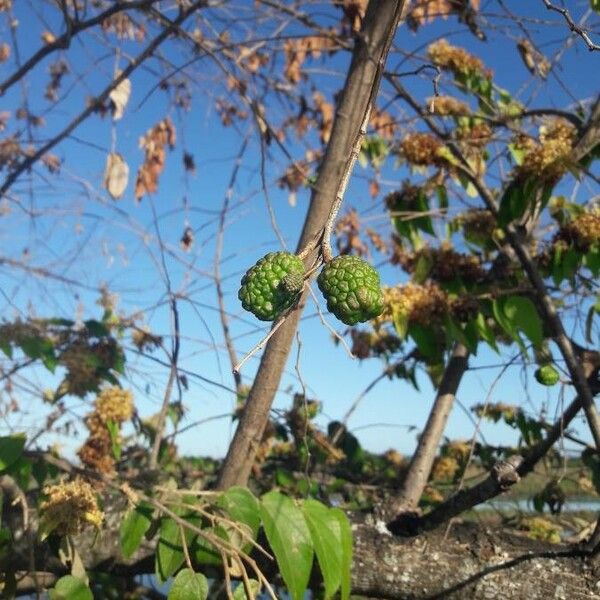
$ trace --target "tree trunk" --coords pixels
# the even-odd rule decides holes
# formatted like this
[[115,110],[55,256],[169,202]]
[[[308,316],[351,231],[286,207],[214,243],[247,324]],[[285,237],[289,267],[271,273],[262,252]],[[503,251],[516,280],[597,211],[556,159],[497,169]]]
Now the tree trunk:
[[[357,38],[342,97],[337,112],[330,140],[316,181],[298,249],[302,249],[320,235],[327,222],[354,147],[360,133],[360,127],[375,96],[381,66],[384,62],[404,4],[404,0],[370,0],[361,31]],[[283,372],[302,310],[307,296],[306,291],[297,307],[288,317],[266,346],[250,393],[223,465],[218,482],[218,489],[225,489],[233,485],[246,485],[258,446],[269,416],[269,412]],[[306,257],[306,264],[311,265],[318,254],[316,249]]]
[[434,403],[412,459],[398,496],[390,500],[385,509],[386,520],[401,512],[415,510],[428,480],[441,438],[454,402],[456,393],[462,377],[468,366],[468,350],[464,345],[457,343],[447,364]]

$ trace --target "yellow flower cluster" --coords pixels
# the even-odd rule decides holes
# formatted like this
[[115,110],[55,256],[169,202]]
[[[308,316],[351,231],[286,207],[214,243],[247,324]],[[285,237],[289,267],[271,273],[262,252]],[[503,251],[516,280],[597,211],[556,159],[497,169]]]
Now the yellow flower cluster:
[[427,133],[414,133],[406,136],[400,145],[400,153],[410,165],[421,166],[441,165],[445,161],[437,154],[444,145],[434,136]]
[[583,212],[567,223],[560,229],[559,238],[567,242],[571,242],[578,248],[583,251],[587,251],[589,247],[600,242],[600,209],[594,209],[594,210]]
[[460,116],[467,115],[471,112],[469,106],[465,103],[451,96],[434,96],[427,99],[427,106],[432,113],[439,116]]
[[120,423],[130,419],[133,413],[133,397],[130,391],[115,386],[102,390],[95,400],[95,412],[104,423],[111,421],[121,424]]
[[447,443],[445,447],[445,452],[446,456],[450,456],[459,462],[459,464],[465,464],[470,456],[471,450],[471,443],[467,441],[461,440],[455,440]]
[[501,418],[508,421],[514,420],[521,410],[517,406],[505,404],[500,402],[498,403],[493,403],[485,405],[481,404],[476,406],[472,409],[479,418],[484,416],[489,419],[495,421],[499,421]]
[[520,523],[520,528],[528,532],[528,538],[546,541],[553,543],[561,543],[562,526],[542,517],[524,517]]
[[133,330],[131,336],[132,342],[140,351],[149,350],[159,346],[162,342],[162,338],[151,333],[151,332],[146,326],[141,328],[137,328]]
[[448,481],[453,479],[459,469],[459,463],[455,458],[447,456],[437,457],[434,462],[430,479],[434,481]]
[[456,75],[466,75],[473,74],[488,75],[482,61],[462,48],[451,45],[443,38],[429,45],[427,52],[429,58],[433,63],[439,67],[450,71]]
[[528,143],[528,149],[518,170],[520,174],[527,177],[534,176],[548,180],[558,179],[565,173],[568,160],[574,144],[576,130],[573,125],[563,119],[554,119],[540,129],[539,143]]
[[73,535],[79,533],[87,523],[99,529],[103,519],[103,514],[98,505],[96,496],[90,484],[80,479],[69,482],[62,482],[56,485],[46,486],[42,492],[48,497],[41,505],[41,525],[47,531],[55,531],[60,535]]
[[375,326],[393,321],[393,316],[396,312],[408,316],[409,322],[425,325],[441,320],[447,311],[448,300],[445,292],[432,282],[422,285],[412,283],[391,287],[383,286],[384,308],[382,314],[374,322]]

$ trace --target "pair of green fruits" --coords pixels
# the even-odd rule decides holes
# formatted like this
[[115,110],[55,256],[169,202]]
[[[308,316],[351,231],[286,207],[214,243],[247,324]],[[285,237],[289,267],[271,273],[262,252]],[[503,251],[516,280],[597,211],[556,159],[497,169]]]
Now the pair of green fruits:
[[[383,296],[378,272],[364,260],[356,256],[344,255],[335,258],[325,265],[318,277],[317,283],[327,302],[327,307],[339,320],[348,325],[367,321],[381,314],[383,307]],[[303,261],[296,255],[281,251],[267,254],[245,273],[241,281],[241,285],[238,295],[244,309],[250,311],[260,320],[271,321],[277,318],[296,301],[304,285],[305,269]]]

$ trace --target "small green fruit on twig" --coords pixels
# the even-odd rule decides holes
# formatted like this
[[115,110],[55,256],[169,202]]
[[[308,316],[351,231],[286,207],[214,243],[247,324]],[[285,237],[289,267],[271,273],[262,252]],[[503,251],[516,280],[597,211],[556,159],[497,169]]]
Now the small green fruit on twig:
[[252,313],[259,319],[265,321],[273,321],[285,310],[293,305],[302,289],[304,282],[304,264],[298,256],[290,253],[281,251],[267,254],[245,273],[241,281],[241,285],[238,295],[244,309]]
[[383,295],[380,285],[379,273],[366,261],[356,256],[344,255],[335,258],[326,264],[319,275],[317,283],[327,302],[327,307],[339,320],[348,325],[353,325],[359,322],[365,322],[380,315],[383,310]]
[[556,384],[560,379],[559,373],[550,365],[544,365],[536,370],[534,375],[537,381],[541,384],[547,386],[552,386]]

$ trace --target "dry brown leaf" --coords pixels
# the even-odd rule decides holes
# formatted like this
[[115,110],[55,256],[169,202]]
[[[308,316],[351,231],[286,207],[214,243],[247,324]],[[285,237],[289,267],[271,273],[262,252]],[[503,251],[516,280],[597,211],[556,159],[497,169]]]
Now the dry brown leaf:
[[196,168],[194,156],[188,152],[184,152],[183,156],[183,160],[185,171],[194,174],[196,173]]
[[138,170],[135,187],[135,198],[139,201],[145,194],[157,192],[158,184],[158,179],[164,168],[166,152],[166,146],[173,148],[176,140],[176,132],[175,127],[170,118],[166,117],[152,128],[145,135],[140,138],[139,146],[144,149],[145,153],[144,162]]
[[329,141],[333,125],[334,117],[334,106],[326,101],[324,96],[319,92],[314,92],[313,99],[315,107],[319,114],[319,133],[321,142],[325,144]]
[[194,242],[194,234],[193,229],[188,225],[184,230],[183,234],[180,240],[180,246],[183,251],[188,252],[191,250]]
[[380,186],[378,180],[374,179],[369,182],[369,193],[372,198],[374,198],[378,196],[380,190]]
[[10,56],[10,47],[7,43],[2,43],[0,46],[0,63],[2,63],[6,61]]
[[524,38],[517,42],[517,48],[526,67],[533,75],[539,75],[542,79],[546,79],[551,67],[550,61],[538,50],[534,46],[528,39]]
[[8,111],[0,111],[0,133],[2,130],[3,132],[6,127],[7,121],[9,120],[11,113]]
[[46,30],[41,35],[41,41],[48,45],[53,43],[57,40],[54,34]]
[[129,79],[124,79],[110,92],[109,97],[111,105],[113,120],[117,121],[122,118],[131,93],[131,83]]
[[45,154],[42,158],[42,163],[45,165],[49,172],[55,174],[60,172],[61,162],[60,158],[53,154]]
[[129,167],[120,154],[116,153],[110,153],[107,157],[104,178],[104,186],[113,200],[119,200],[123,195],[128,183],[129,171]]

